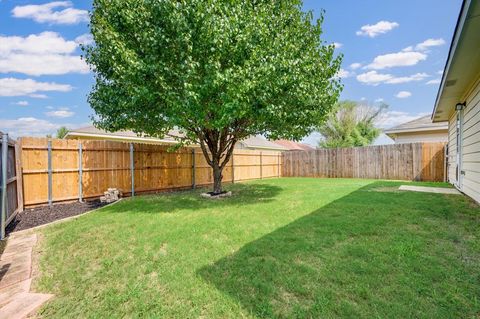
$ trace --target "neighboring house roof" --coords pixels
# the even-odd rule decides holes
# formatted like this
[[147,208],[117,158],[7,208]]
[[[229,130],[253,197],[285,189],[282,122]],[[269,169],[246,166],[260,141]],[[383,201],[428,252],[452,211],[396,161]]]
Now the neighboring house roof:
[[[127,142],[134,142],[154,144],[176,144],[177,142],[174,137],[180,137],[183,135],[177,130],[171,130],[168,135],[160,139],[159,138],[155,138],[139,136],[135,133],[131,131],[125,131],[109,132],[96,128],[92,126],[85,127],[76,129],[69,131],[65,137],[67,139],[73,139],[77,138],[84,139],[96,139],[98,140],[103,139]],[[260,136],[253,136],[239,142],[246,148],[258,149],[275,150],[281,151],[286,150],[284,147],[269,141]]]
[[396,126],[385,130],[384,133],[390,137],[396,134],[409,133],[415,133],[439,131],[443,131],[448,132],[448,122],[441,122],[433,123],[429,115],[404,123]]
[[288,149],[276,143],[269,141],[262,136],[258,135],[256,136],[251,136],[239,142],[240,143],[247,148],[263,149],[270,150],[284,151]]
[[473,86],[474,81],[478,80],[478,75],[480,71],[480,1],[476,0],[464,0],[462,6],[452,40],[446,64],[438,92],[431,119],[435,122],[448,120],[455,109],[456,103],[463,102],[464,94]]
[[315,148],[314,148],[309,145],[302,143],[292,141],[288,140],[275,140],[273,142],[282,146],[289,150],[295,150],[308,151],[315,150]]
[[126,131],[108,132],[97,128],[93,126],[86,127],[75,129],[68,132],[65,137],[67,139],[73,139],[77,138],[88,139],[106,139],[110,140],[146,143],[161,144],[176,144],[177,142],[172,136],[177,136],[181,137],[181,134],[177,130],[173,130],[169,132],[170,136],[166,136],[162,139],[147,137],[138,136],[137,134],[132,131]]

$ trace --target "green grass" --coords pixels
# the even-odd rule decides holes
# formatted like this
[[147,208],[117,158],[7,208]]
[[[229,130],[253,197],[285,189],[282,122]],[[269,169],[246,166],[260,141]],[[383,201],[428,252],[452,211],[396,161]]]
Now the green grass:
[[368,318],[473,318],[480,314],[480,208],[465,196],[396,191],[401,182],[342,179],[289,178],[257,181],[227,186],[235,193],[232,198],[216,201],[200,198],[199,190],[129,199],[69,222],[44,228],[40,251],[41,276],[35,282],[36,291],[55,293],[55,298],[41,310],[40,315],[50,318],[61,317],[122,318],[126,317],[175,318],[328,318],[337,317]]

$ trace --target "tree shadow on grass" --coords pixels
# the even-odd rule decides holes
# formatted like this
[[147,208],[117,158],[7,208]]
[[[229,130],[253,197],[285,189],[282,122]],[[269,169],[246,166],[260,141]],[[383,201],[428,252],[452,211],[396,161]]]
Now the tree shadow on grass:
[[104,208],[105,210],[114,213],[171,213],[183,210],[194,210],[234,206],[241,206],[245,205],[270,202],[274,200],[283,189],[282,187],[275,185],[256,182],[254,183],[243,183],[227,185],[225,188],[232,191],[232,197],[217,199],[208,199],[200,196],[201,193],[209,191],[208,187],[194,190],[188,190],[150,195],[143,195],[133,198],[126,198],[123,203]]
[[257,317],[274,318],[387,317],[462,317],[475,312],[473,298],[479,290],[470,276],[475,272],[456,259],[455,245],[450,237],[457,231],[455,224],[463,221],[454,214],[468,214],[468,200],[436,194],[405,192],[387,192],[383,188],[399,184],[378,182],[362,188],[315,211],[263,237],[244,246],[235,253],[196,271],[204,280],[240,303],[247,312]]

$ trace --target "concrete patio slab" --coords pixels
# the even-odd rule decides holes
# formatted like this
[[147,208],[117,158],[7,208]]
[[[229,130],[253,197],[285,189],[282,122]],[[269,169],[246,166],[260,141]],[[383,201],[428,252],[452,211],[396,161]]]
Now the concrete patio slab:
[[431,193],[444,194],[448,194],[461,195],[461,194],[458,190],[451,188],[432,187],[416,186],[404,185],[399,186],[399,190],[411,191],[422,192]]

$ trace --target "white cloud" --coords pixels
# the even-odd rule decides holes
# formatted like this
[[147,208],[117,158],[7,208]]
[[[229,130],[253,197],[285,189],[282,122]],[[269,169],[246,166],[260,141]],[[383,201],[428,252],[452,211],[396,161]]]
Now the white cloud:
[[427,59],[427,55],[429,47],[437,46],[445,44],[445,41],[440,38],[438,39],[428,39],[414,46],[409,46],[403,49],[399,52],[391,53],[378,56],[374,58],[373,62],[365,66],[364,68],[367,69],[379,70],[388,68],[408,66],[412,66],[418,64],[419,62]]
[[417,44],[415,47],[416,50],[423,51],[427,50],[431,47],[436,46],[440,46],[445,44],[445,42],[442,38],[436,39],[434,39],[430,38],[421,43]]
[[29,94],[29,97],[35,98],[44,99],[48,98],[48,96],[44,94]]
[[79,56],[61,55],[52,54],[46,55],[22,54],[13,54],[4,58],[0,58],[0,73],[16,72],[34,76],[47,75],[60,75],[70,73],[89,73],[89,68]]
[[343,45],[343,44],[338,42],[334,42],[333,44],[336,50],[337,49],[338,49],[342,47]]
[[89,33],[85,33],[75,38],[75,42],[78,44],[89,45],[93,44],[94,42],[93,36]]
[[394,77],[387,81],[385,82],[388,84],[398,84],[411,82],[415,81],[419,81],[423,80],[429,76],[428,74],[424,73],[417,73],[409,76],[399,77]]
[[25,37],[17,36],[0,36],[0,56],[5,56],[13,53],[36,54],[68,54],[74,52],[78,45],[73,41],[68,41],[61,37],[58,33],[47,31],[37,34],[32,34]]
[[436,72],[438,75],[443,75],[444,71],[443,69]]
[[41,98],[47,97],[42,94],[36,94],[36,92],[58,91],[63,92],[72,91],[72,86],[65,84],[59,84],[52,82],[38,82],[32,79],[1,78],[0,79],[0,96],[28,96],[32,97]]
[[355,70],[361,67],[363,65],[360,63],[352,63],[351,65],[350,63],[350,68],[354,70]]
[[33,34],[26,37],[14,36],[0,36],[0,73],[5,73],[14,72],[37,76],[42,75],[57,75],[69,73],[89,73],[89,67],[80,57],[72,54],[78,46],[77,42],[64,40],[58,33],[52,32],[43,32],[37,35]]
[[373,85],[377,85],[381,83],[385,83],[386,81],[390,80],[394,77],[393,76],[389,74],[382,74],[378,73],[375,71],[368,71],[370,72],[363,73],[359,75],[356,77],[359,82],[366,84]]
[[395,22],[383,21],[379,21],[379,22],[373,25],[366,25],[362,26],[360,30],[356,32],[357,35],[362,36],[367,36],[373,38],[381,34],[384,34],[399,26],[399,24]]
[[406,83],[414,81],[420,81],[429,76],[425,73],[418,73],[408,76],[400,77],[396,77],[390,74],[379,73],[376,71],[371,71],[357,75],[357,80],[362,83],[375,86],[381,84],[395,84]]
[[383,128],[387,128],[395,126],[403,123],[408,122],[423,116],[431,114],[423,112],[424,113],[411,114],[406,112],[400,111],[388,111],[380,114],[376,122],[377,126]]
[[425,83],[428,85],[433,85],[440,84],[441,80],[442,79],[436,78],[438,79],[433,79]]
[[21,106],[25,106],[29,105],[29,102],[27,101],[20,101],[13,103],[13,104]]
[[347,78],[353,75],[352,72],[350,72],[347,70],[341,68],[337,74],[338,77],[343,78]]
[[383,102],[384,102],[384,99],[382,98],[377,98],[377,100],[376,98],[374,102],[378,103]]
[[407,98],[411,96],[412,95],[411,92],[407,91],[402,91],[398,92],[395,96],[395,97],[400,98]]
[[12,11],[13,16],[17,18],[28,18],[40,23],[63,24],[76,24],[81,22],[85,22],[89,20],[88,11],[86,10],[81,10],[73,8],[73,4],[69,1],[56,1],[39,5],[32,5],[16,6]]
[[50,111],[45,113],[46,116],[60,118],[65,118],[72,117],[75,113],[69,110],[69,108],[58,108],[60,109]]
[[388,68],[404,66],[411,66],[415,65],[419,62],[426,59],[427,55],[423,53],[419,52],[409,52],[401,51],[403,52],[392,53],[378,56],[374,58],[373,62],[364,68],[378,70]]
[[9,133],[9,135],[18,136],[47,135],[45,134],[52,133],[62,125],[52,123],[48,121],[31,117],[23,117],[16,119],[0,119],[0,126],[4,131]]

